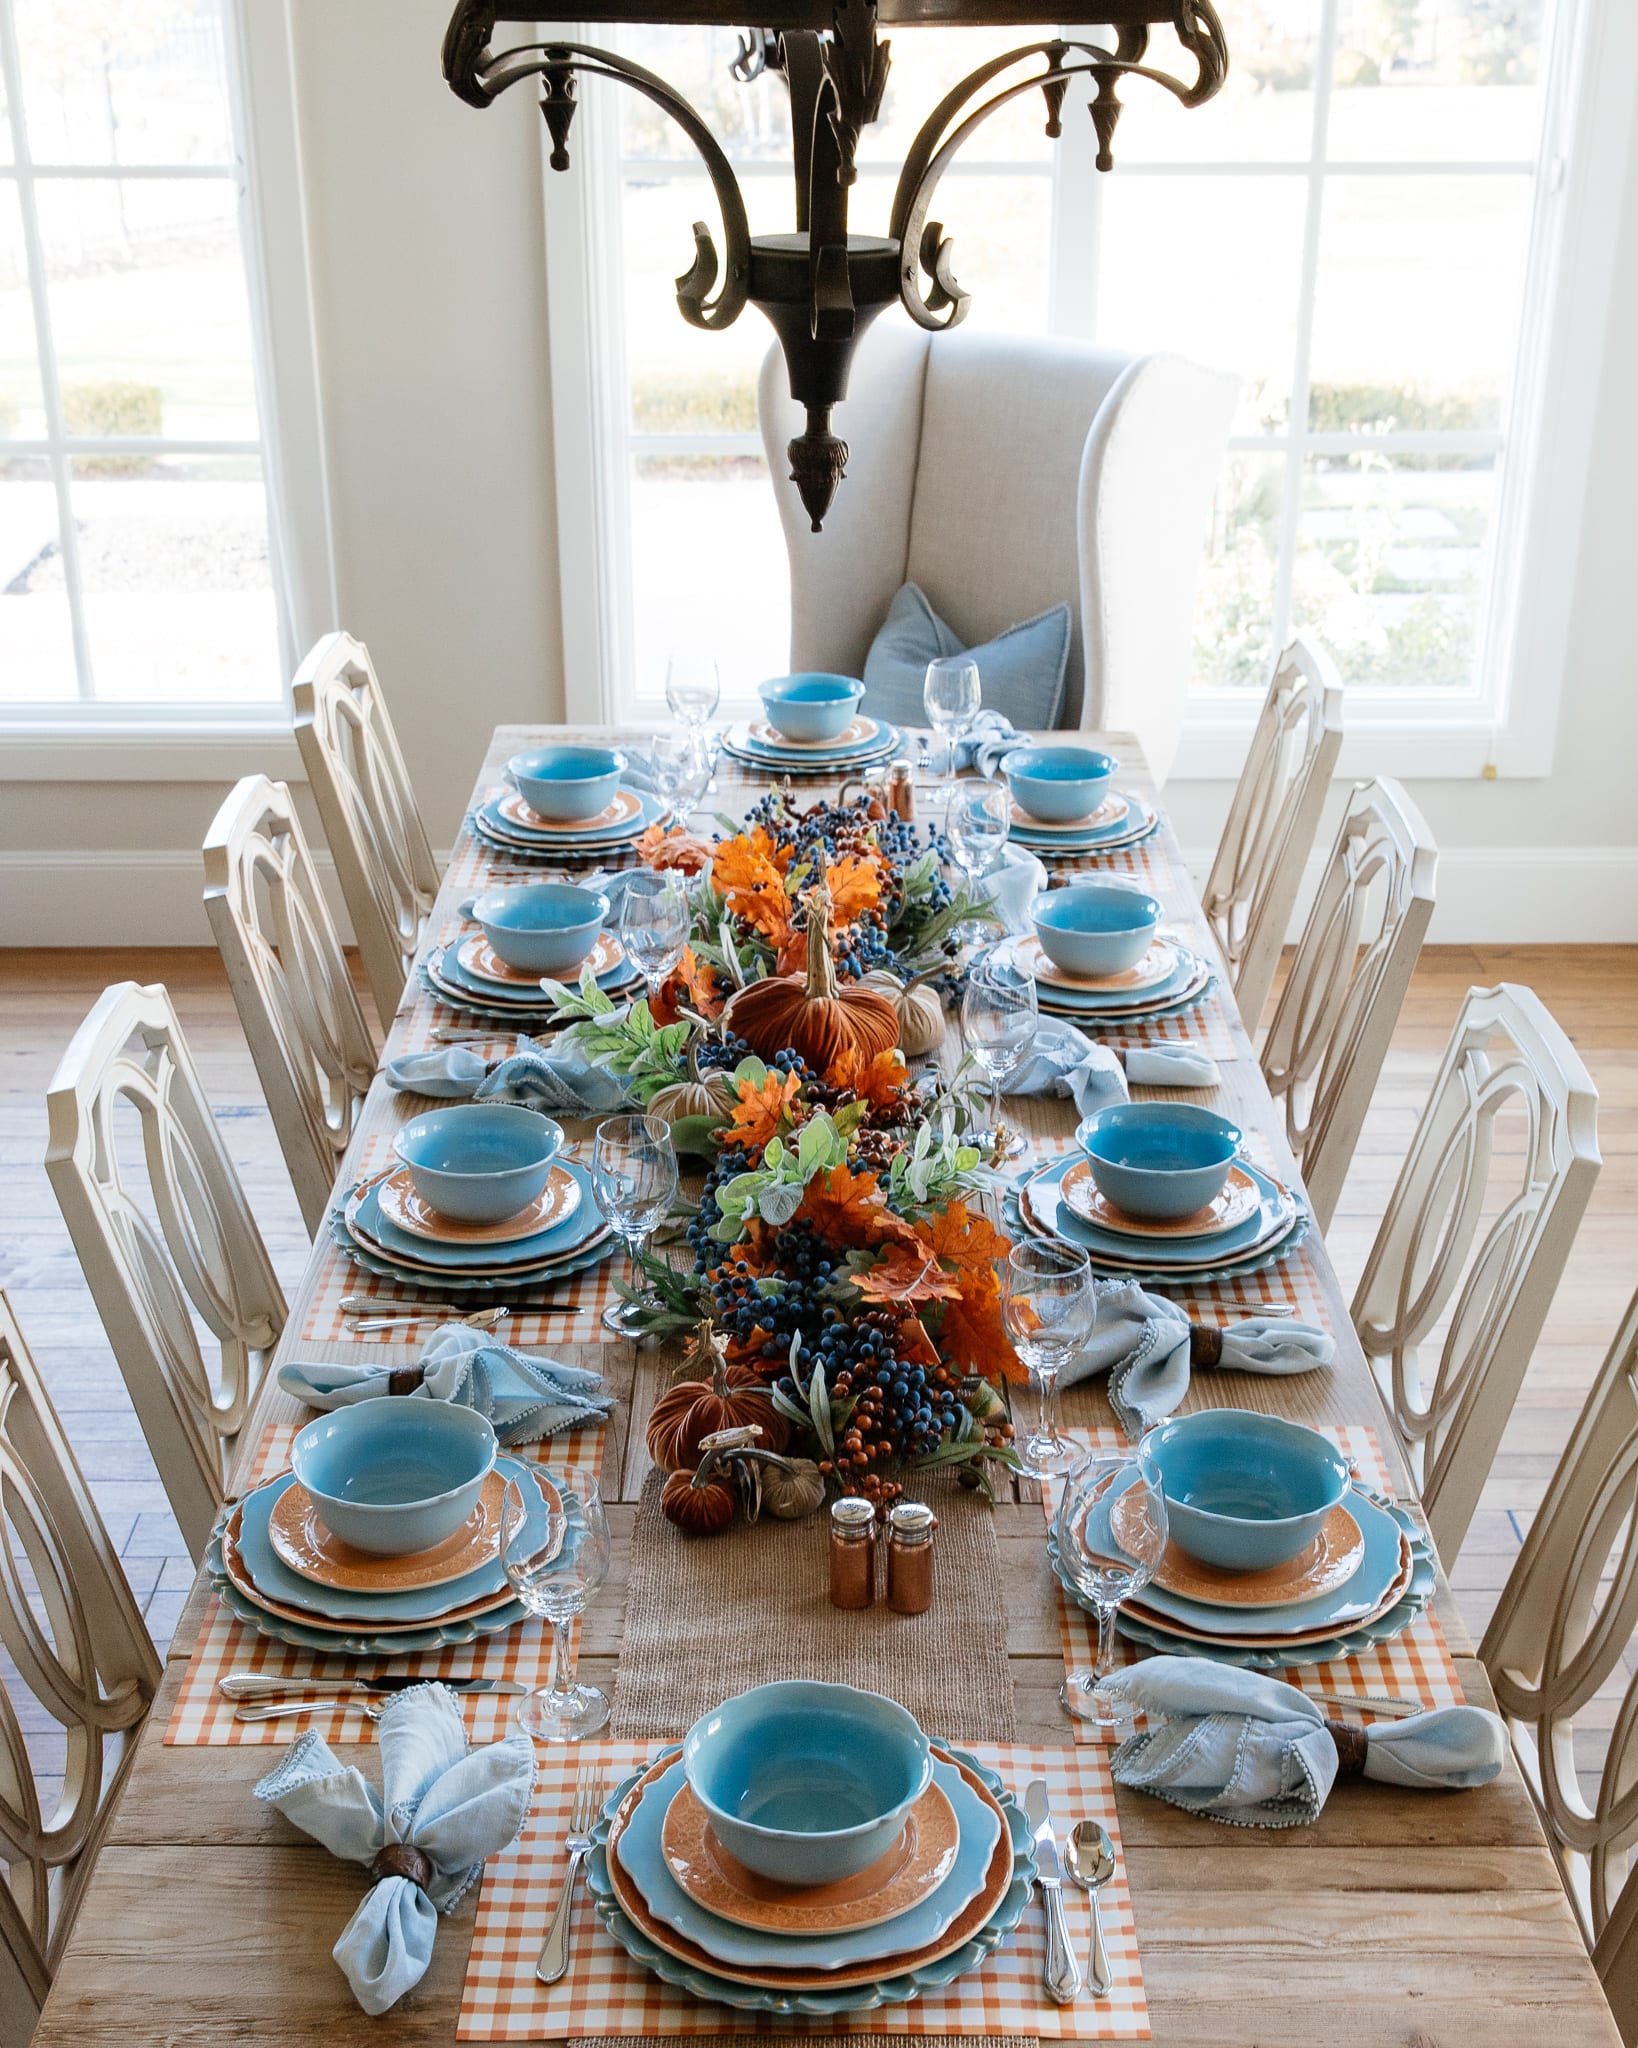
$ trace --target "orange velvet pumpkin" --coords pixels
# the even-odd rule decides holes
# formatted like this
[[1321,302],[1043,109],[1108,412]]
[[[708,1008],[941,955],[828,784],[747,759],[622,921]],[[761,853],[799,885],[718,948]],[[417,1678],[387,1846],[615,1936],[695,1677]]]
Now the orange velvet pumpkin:
[[732,1478],[719,1472],[708,1474],[703,1481],[686,1472],[674,1472],[665,1480],[660,1500],[662,1514],[685,1534],[696,1536],[714,1535],[727,1528],[734,1518],[738,1506],[737,1488]]
[[838,985],[830,943],[830,895],[821,882],[807,894],[809,918],[805,975],[765,977],[736,993],[727,1009],[725,1023],[765,1061],[787,1047],[797,1053],[816,1071],[823,1074],[844,1050],[859,1053],[866,1062],[899,1044],[899,1021],[895,1000],[878,989]]
[[709,1322],[702,1322],[693,1345],[697,1367],[710,1370],[710,1380],[692,1379],[674,1383],[657,1398],[651,1410],[646,1435],[647,1450],[654,1463],[667,1472],[691,1473],[700,1461],[702,1440],[718,1431],[753,1423],[762,1430],[762,1441],[773,1451],[782,1451],[789,1439],[789,1426],[774,1408],[768,1391],[749,1365],[727,1363],[722,1339]]

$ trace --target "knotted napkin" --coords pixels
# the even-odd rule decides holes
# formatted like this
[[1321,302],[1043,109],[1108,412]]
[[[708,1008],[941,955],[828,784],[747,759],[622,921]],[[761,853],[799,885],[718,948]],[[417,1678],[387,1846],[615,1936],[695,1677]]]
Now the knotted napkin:
[[279,1367],[280,1388],[322,1412],[385,1395],[407,1395],[473,1407],[490,1421],[500,1442],[510,1447],[539,1441],[588,1422],[605,1420],[615,1403],[599,1373],[546,1359],[532,1358],[472,1326],[458,1323],[441,1325],[425,1343],[419,1362],[411,1367],[290,1362]]
[[1236,1825],[1275,1828],[1312,1823],[1339,1777],[1364,1777],[1411,1789],[1456,1790],[1487,1784],[1501,1772],[1507,1740],[1503,1723],[1490,1712],[1464,1705],[1364,1727],[1327,1722],[1319,1706],[1300,1690],[1275,1679],[1203,1658],[1155,1656],[1116,1673],[1103,1687],[1148,1718],[1150,1726],[1122,1742],[1111,1759],[1114,1779],[1187,1810]]
[[354,1766],[343,1766],[316,1731],[301,1736],[278,1767],[255,1786],[255,1793],[333,1854],[368,1867],[372,1886],[331,1951],[361,2007],[374,2017],[386,2011],[422,1978],[429,1965],[438,1915],[448,1913],[479,1876],[483,1861],[515,1839],[527,1815],[534,1781],[533,1744],[522,1732],[471,1753],[457,1702],[446,1687],[434,1683],[397,1694],[383,1708],[377,1732],[383,1780],[379,1794]]
[[1000,711],[987,708],[979,711],[954,747],[957,770],[971,770],[985,777],[994,776],[1010,750],[1033,743],[1027,735],[1019,733]]
[[632,1105],[620,1075],[591,1061],[572,1040],[562,1039],[549,1044],[519,1033],[516,1053],[491,1063],[470,1045],[450,1045],[388,1061],[384,1072],[389,1086],[398,1091],[451,1100],[471,1099],[521,1104],[552,1115],[583,1117],[611,1114]]
[[972,882],[974,897],[989,899],[990,907],[1010,936],[1024,935],[1033,929],[1031,914],[1036,897],[1047,884],[1046,870],[1040,861],[1025,848],[1009,845],[1002,847],[995,865]]
[[1105,1371],[1109,1374],[1108,1396],[1120,1425],[1134,1438],[1175,1411],[1188,1391],[1192,1368],[1197,1365],[1275,1376],[1293,1376],[1331,1363],[1336,1342],[1325,1330],[1284,1318],[1254,1316],[1223,1328],[1191,1324],[1183,1309],[1129,1280],[1095,1280],[1097,1313],[1095,1333],[1084,1349],[1064,1367],[1059,1384],[1067,1388]]
[[1002,1085],[1007,1095],[1045,1094],[1072,1098],[1083,1117],[1101,1107],[1128,1099],[1128,1085],[1191,1087],[1215,1086],[1221,1078],[1215,1061],[1181,1049],[1137,1047],[1123,1049],[1096,1043],[1066,1019],[1043,1016],[1028,1053]]

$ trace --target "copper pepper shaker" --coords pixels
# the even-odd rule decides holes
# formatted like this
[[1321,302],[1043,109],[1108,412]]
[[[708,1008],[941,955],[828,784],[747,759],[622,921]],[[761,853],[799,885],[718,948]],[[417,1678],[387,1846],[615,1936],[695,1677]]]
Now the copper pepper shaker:
[[888,1513],[887,1603],[896,1613],[919,1614],[928,1610],[932,1599],[933,1550],[932,1538],[938,1522],[931,1509],[921,1502],[899,1501]]
[[889,780],[889,799],[892,810],[902,820],[913,821],[915,817],[915,802],[913,774],[909,762],[899,761],[892,765]]
[[847,1496],[832,1503],[830,1523],[830,1601],[839,1608],[862,1609],[872,1605],[875,1595],[875,1554],[876,1520],[873,1504],[864,1498]]

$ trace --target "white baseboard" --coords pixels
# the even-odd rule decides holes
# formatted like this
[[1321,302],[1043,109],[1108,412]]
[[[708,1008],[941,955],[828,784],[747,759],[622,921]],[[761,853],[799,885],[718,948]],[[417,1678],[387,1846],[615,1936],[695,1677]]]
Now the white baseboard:
[[[59,851],[0,849],[0,946],[121,946],[208,945],[212,942],[201,899],[202,873],[198,850]],[[1447,944],[1638,943],[1638,847],[1447,848],[1440,851],[1437,904],[1429,942]],[[339,929],[350,935],[327,856],[315,854]],[[1323,857],[1317,854],[1309,864],[1296,925],[1298,930]],[[1211,852],[1191,850],[1184,857],[1197,882],[1204,880]]]

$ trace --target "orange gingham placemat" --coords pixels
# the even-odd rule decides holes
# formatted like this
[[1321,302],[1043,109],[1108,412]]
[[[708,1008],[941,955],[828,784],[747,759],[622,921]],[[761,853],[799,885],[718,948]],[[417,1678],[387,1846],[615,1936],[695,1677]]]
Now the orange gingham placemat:
[[[1462,1704],[1465,1698],[1438,1618],[1431,1606],[1409,1629],[1355,1657],[1325,1664],[1298,1666],[1272,1674],[1311,1694],[1384,1694],[1420,1700],[1429,1708]],[[1057,1591],[1060,1634],[1067,1670],[1090,1668],[1096,1659],[1095,1621],[1059,1587]],[[1325,1431],[1356,1464],[1367,1484],[1388,1495],[1393,1491],[1375,1432],[1369,1425],[1346,1425]],[[1076,1443],[1106,1456],[1128,1453],[1132,1447],[1117,1429],[1064,1431]],[[1154,1653],[1117,1635],[1115,1649],[1116,1665],[1130,1664]],[[1107,1737],[1100,1731],[1077,1720],[1074,1727],[1076,1741],[1103,1747]],[[1040,1486],[1045,1515],[1049,1522],[1056,1508],[1057,1482],[1048,1479]]]
[[[626,1270],[623,1252],[617,1243],[601,1264],[570,1274],[550,1288],[550,1302],[533,1305],[511,1301],[513,1311],[498,1333],[506,1343],[526,1350],[542,1345],[592,1341],[624,1341],[601,1325],[602,1310],[618,1299],[613,1282]],[[414,1306],[417,1301],[442,1299],[440,1281],[429,1279],[424,1289],[377,1276],[354,1264],[335,1243],[325,1225],[321,1238],[322,1264],[299,1332],[303,1342],[373,1341],[369,1335],[361,1336],[339,1305],[345,1296],[364,1296],[388,1305]],[[392,1163],[390,1136],[378,1132],[365,1139],[358,1153],[358,1172],[364,1178]],[[431,1334],[435,1320],[372,1334],[381,1342],[414,1342]],[[497,1299],[508,1299],[503,1289]]]
[[[505,1630],[444,1650],[384,1659],[333,1657],[288,1645],[261,1634],[232,1615],[211,1594],[163,1740],[168,1745],[280,1745],[311,1728],[331,1742],[373,1742],[374,1726],[363,1713],[332,1710],[250,1723],[235,1720],[235,1703],[222,1698],[217,1683],[232,1670],[290,1678],[294,1690],[305,1677],[355,1677],[362,1665],[374,1672],[411,1673],[428,1678],[458,1674],[517,1681],[531,1688],[546,1683],[550,1665],[550,1634],[544,1622],[533,1617]],[[520,1447],[509,1455],[537,1459],[565,1480],[600,1472],[606,1430],[589,1424],[559,1436],[550,1443]],[[517,1696],[462,1695],[459,1700],[472,1742],[496,1741],[507,1732]],[[251,1483],[255,1487],[285,1468],[298,1423],[272,1424],[259,1449]],[[570,1631],[571,1660],[578,1647],[578,1621]]]
[[[533,1969],[567,1868],[563,1846],[575,1778],[582,1767],[602,1772],[610,1789],[655,1754],[652,1745],[600,1742],[542,1756],[531,1815],[517,1842],[485,1865],[456,2032],[460,2040],[509,2041],[587,2037],[821,2034],[1021,2035],[1074,2040],[1145,2040],[1150,2034],[1136,1933],[1106,1756],[1101,1750],[974,1744],[970,1750],[1020,1795],[1030,1778],[1044,1776],[1060,1829],[1067,1815],[1101,1819],[1117,1844],[1117,1874],[1100,1896],[1113,1988],[1103,2001],[1084,1996],[1068,2008],[1055,2005],[1040,1986],[1045,1943],[1043,1914],[1032,1901],[1018,1930],[979,1969],[913,2001],[832,2018],[806,2016],[790,2020],[704,2003],[642,1969],[602,1930],[583,1884],[574,1901],[569,1973],[552,1987],[539,1984]],[[1088,1896],[1066,1884],[1064,1900],[1074,1952],[1083,1960],[1091,1937]]]

